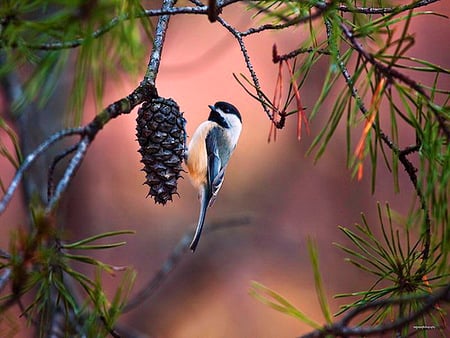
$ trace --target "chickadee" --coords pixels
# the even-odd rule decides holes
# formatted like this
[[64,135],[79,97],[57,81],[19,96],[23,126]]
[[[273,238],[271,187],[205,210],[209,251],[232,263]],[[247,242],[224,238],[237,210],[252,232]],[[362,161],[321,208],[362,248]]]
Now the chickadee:
[[201,205],[198,223],[193,240],[190,245],[190,250],[195,251],[199,241],[205,219],[206,211],[213,203],[222,185],[226,168],[231,155],[235,148],[242,129],[242,120],[239,111],[232,105],[226,102],[218,101],[213,106],[209,105],[211,111],[207,121],[201,123],[193,135],[188,147],[186,158],[186,162],[192,183],[199,191],[199,197]]

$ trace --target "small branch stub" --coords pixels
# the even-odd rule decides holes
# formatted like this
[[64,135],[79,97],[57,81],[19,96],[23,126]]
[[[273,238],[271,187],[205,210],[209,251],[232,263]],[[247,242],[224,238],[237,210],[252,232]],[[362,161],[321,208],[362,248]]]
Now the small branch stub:
[[143,171],[147,174],[145,183],[150,187],[149,195],[151,195],[156,203],[166,204],[167,201],[172,201],[172,195],[177,194],[177,180],[181,177],[182,165],[185,149],[186,138],[185,125],[186,121],[179,109],[179,107],[173,99],[157,98],[149,102],[145,102],[138,111],[137,122],[137,137],[140,147],[139,151],[142,157],[141,161],[144,165]]

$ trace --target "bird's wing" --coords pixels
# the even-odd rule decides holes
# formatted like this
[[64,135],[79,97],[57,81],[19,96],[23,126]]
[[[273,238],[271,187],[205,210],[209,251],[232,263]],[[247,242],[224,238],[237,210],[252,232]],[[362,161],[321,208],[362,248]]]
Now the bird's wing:
[[210,132],[206,139],[207,164],[208,174],[208,189],[210,199],[208,204],[210,207],[213,203],[223,183],[226,164],[222,162],[219,152],[218,144],[223,136],[219,128],[213,128]]

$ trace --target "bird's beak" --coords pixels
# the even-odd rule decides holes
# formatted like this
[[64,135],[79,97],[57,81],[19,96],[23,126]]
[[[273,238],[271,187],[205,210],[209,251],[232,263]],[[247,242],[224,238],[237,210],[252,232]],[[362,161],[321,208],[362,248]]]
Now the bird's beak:
[[212,105],[208,105],[208,106],[212,111],[217,112],[216,107]]

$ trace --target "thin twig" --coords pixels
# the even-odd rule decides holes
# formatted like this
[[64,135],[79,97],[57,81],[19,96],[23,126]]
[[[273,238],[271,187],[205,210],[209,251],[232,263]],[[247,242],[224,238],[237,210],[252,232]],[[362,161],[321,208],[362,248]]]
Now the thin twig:
[[224,27],[234,36],[238,43],[240,47],[245,63],[250,74],[258,97],[264,111],[271,121],[275,121],[267,103],[265,103],[264,95],[262,91],[260,86],[259,79],[255,71],[245,44],[243,40],[242,34],[232,26],[225,21],[222,17],[218,17],[217,21]]
[[286,54],[282,55],[277,55],[273,57],[273,62],[276,63],[294,58],[299,55],[301,54],[310,53],[315,53],[325,55],[330,55],[330,51],[326,49],[316,49],[312,47],[307,47],[309,48],[299,48]]
[[[258,78],[251,61],[245,44],[243,38],[247,36],[267,30],[282,29],[295,25],[310,21],[320,17],[329,7],[332,3],[317,3],[315,6],[317,10],[309,16],[300,16],[292,19],[283,16],[279,16],[279,19],[285,23],[277,25],[268,24],[255,28],[251,28],[243,32],[239,31],[225,21],[223,18],[219,17],[218,20],[235,38],[238,42],[242,53],[243,54],[245,63],[250,73],[257,96],[262,107],[268,117],[273,123],[274,126],[281,129],[284,125],[284,123],[279,123],[275,119],[275,115],[271,112],[269,104],[265,100],[266,95],[262,91]],[[246,0],[247,3],[262,12],[269,14],[272,12],[265,7],[248,0]]]
[[[257,33],[267,30],[278,30],[308,22],[317,18],[321,17],[326,10],[332,6],[332,2],[328,3],[322,2],[324,3],[319,2],[315,3],[316,11],[308,16],[299,16],[292,18],[276,14],[278,19],[284,22],[283,24],[266,24],[259,27],[251,28],[241,33],[242,38],[243,37]],[[245,2],[257,9],[263,13],[269,14],[273,14],[269,9],[261,5],[253,3],[253,1],[249,0],[245,0]]]
[[78,143],[76,152],[69,163],[62,177],[59,181],[56,187],[53,195],[51,196],[45,209],[45,213],[50,213],[54,208],[60,199],[62,194],[66,189],[71,181],[85,156],[88,147],[91,141],[88,137],[83,137],[83,139]]
[[421,1],[414,2],[410,4],[394,7],[384,7],[380,8],[370,7],[349,7],[345,5],[338,5],[337,8],[339,11],[344,12],[358,13],[371,15],[376,14],[381,14],[398,13],[421,7],[426,6],[440,0],[419,0]]
[[49,168],[48,174],[47,195],[47,201],[50,201],[49,200],[53,194],[54,184],[54,172],[58,163],[66,157],[78,149],[78,144],[75,144],[62,152],[62,153],[58,155],[53,159],[52,163]]

